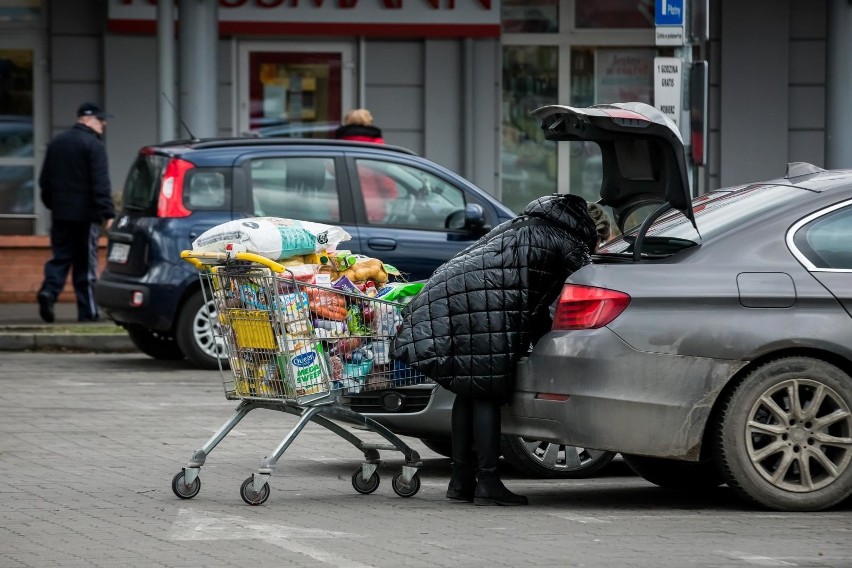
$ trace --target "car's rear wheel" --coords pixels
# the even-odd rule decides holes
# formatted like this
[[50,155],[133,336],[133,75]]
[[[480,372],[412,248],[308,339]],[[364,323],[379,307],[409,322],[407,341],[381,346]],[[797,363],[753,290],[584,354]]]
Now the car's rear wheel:
[[173,336],[153,330],[135,324],[127,326],[128,335],[132,342],[142,353],[159,360],[183,360],[185,356]]
[[756,369],[739,384],[722,403],[716,440],[722,470],[729,485],[747,498],[772,509],[787,511],[817,511],[839,504],[852,494],[852,378],[835,366],[822,360],[805,357],[788,357],[770,362]]
[[503,435],[501,443],[503,457],[511,466],[523,473],[544,478],[561,478],[565,479],[590,477],[610,463],[615,458],[615,453],[541,441],[532,441],[519,436]]
[[219,358],[223,358],[223,363],[227,364],[227,351],[218,329],[218,314],[213,301],[206,302],[200,289],[189,296],[181,308],[176,328],[176,336],[178,344],[188,360],[197,367],[204,369],[215,369],[219,367]]
[[674,489],[684,491],[699,491],[716,488],[725,482],[713,459],[693,462],[623,454],[624,460],[637,475],[654,484],[667,489]]

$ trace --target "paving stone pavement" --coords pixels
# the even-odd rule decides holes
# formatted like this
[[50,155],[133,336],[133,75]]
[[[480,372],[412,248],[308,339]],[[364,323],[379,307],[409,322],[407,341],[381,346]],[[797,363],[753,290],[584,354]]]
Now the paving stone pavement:
[[389,482],[402,463],[401,454],[385,451],[381,487],[371,496],[354,492],[350,479],[362,455],[337,435],[310,424],[284,455],[270,481],[272,495],[262,507],[244,505],[238,488],[295,423],[294,416],[272,411],[253,411],[210,455],[201,472],[201,493],[192,500],[179,500],[170,489],[171,478],[230,415],[236,403],[224,398],[218,372],[192,370],[184,363],[159,362],[138,354],[6,353],[0,355],[0,567],[144,567],[295,566],[357,568],[363,567],[666,566],[852,566],[852,512],[847,509],[813,514],[784,514],[750,509],[725,489],[700,497],[659,490],[615,465],[600,477],[584,480],[542,480],[506,475],[508,486],[531,497],[529,508],[477,507],[444,499],[450,461],[427,450],[418,440],[406,439],[424,458],[422,491],[408,500],[395,496]]

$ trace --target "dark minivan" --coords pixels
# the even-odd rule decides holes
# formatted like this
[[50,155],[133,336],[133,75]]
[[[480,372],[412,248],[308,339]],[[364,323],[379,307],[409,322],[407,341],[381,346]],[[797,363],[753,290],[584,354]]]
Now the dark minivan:
[[109,233],[108,263],[95,288],[96,302],[111,319],[127,329],[132,341],[143,352],[157,359],[186,359],[200,368],[218,368],[218,358],[226,358],[223,345],[217,343],[210,331],[216,320],[208,315],[196,270],[179,257],[202,232],[224,222],[252,216],[283,217],[342,226],[352,237],[338,247],[371,256],[397,267],[411,280],[428,278],[437,267],[499,223],[515,214],[486,192],[451,171],[402,148],[366,143],[325,140],[235,138],[198,141],[179,141],[141,148],[125,183],[120,212]]

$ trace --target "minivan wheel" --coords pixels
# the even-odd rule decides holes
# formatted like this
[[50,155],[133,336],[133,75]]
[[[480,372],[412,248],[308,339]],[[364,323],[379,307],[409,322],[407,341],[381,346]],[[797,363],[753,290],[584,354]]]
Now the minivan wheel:
[[184,355],[173,336],[160,332],[146,328],[140,325],[133,324],[126,327],[129,337],[133,343],[142,353],[159,360],[180,360],[184,359]]
[[590,477],[610,463],[616,455],[612,452],[595,450],[548,442],[528,440],[519,436],[503,435],[501,442],[501,446],[504,459],[519,472],[543,478],[552,478],[573,479]]
[[817,511],[839,504],[852,494],[852,377],[828,362],[807,357],[787,357],[772,361],[754,370],[730,394],[722,404],[716,436],[716,444],[722,470],[730,486],[748,499],[773,509],[784,511]]
[[621,454],[625,461],[635,473],[647,481],[663,488],[683,491],[696,492],[716,488],[724,483],[724,479],[713,459],[709,459],[696,462],[684,461],[661,458]]
[[219,368],[219,357],[223,358],[223,364],[227,365],[228,361],[225,346],[219,329],[218,314],[213,301],[206,302],[200,289],[189,296],[181,308],[176,328],[176,334],[177,342],[187,359],[198,368],[207,369],[214,369]]

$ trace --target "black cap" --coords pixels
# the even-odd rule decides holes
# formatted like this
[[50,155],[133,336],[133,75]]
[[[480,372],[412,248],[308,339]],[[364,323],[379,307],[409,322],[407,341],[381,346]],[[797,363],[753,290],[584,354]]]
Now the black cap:
[[78,117],[89,116],[93,116],[102,120],[112,117],[113,115],[107,113],[96,104],[87,102],[82,104],[78,107],[77,114]]

